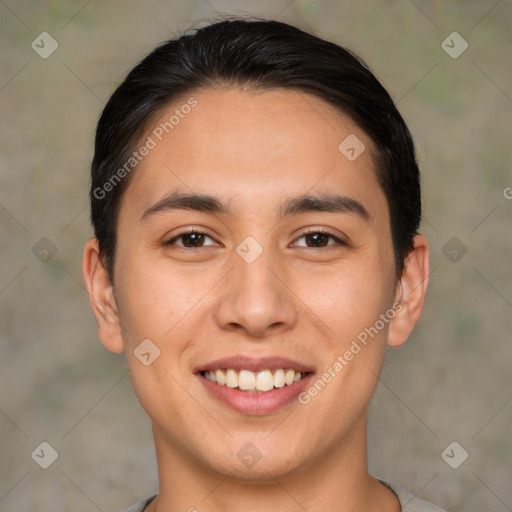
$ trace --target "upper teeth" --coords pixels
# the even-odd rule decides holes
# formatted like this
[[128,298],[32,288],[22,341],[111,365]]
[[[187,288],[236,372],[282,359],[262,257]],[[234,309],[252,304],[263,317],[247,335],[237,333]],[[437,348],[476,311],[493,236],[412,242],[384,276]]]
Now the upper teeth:
[[238,371],[233,369],[215,369],[217,370],[204,371],[203,374],[206,378],[220,385],[225,385],[231,388],[237,387],[241,390],[250,391],[269,391],[275,387],[280,388],[285,385],[290,385],[300,380],[305,375],[290,369],[281,369],[275,370],[273,374],[270,370],[263,370],[256,373],[248,370],[242,370]]

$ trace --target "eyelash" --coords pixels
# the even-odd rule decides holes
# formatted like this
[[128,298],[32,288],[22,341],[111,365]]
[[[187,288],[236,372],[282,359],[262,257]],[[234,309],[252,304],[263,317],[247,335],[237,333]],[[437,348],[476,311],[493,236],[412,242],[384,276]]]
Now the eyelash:
[[[331,233],[316,229],[310,229],[302,234],[295,240],[299,240],[304,237],[310,235],[314,234],[318,234],[326,236],[335,241],[338,245],[343,246],[347,246],[348,244],[342,240]],[[194,234],[203,235],[213,240],[215,239],[206,233],[192,229],[188,231],[183,232],[175,236],[163,244],[167,246],[173,245],[175,241],[185,236]],[[178,250],[193,250],[202,248],[201,246],[197,247],[193,247],[177,246],[181,248]],[[321,249],[325,247],[331,247],[336,244],[329,244],[328,242],[327,246],[315,247],[299,246],[301,247],[313,249]]]

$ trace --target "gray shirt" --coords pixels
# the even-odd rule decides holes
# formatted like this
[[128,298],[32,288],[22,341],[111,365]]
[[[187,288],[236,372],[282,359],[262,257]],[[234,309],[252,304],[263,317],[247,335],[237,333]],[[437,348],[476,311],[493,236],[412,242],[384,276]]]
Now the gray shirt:
[[[416,497],[410,492],[405,489],[394,484],[389,483],[382,480],[378,480],[391,489],[398,497],[401,507],[402,512],[446,512],[429,502],[420,499]],[[123,512],[143,512],[145,508],[157,495],[154,495],[123,510]]]

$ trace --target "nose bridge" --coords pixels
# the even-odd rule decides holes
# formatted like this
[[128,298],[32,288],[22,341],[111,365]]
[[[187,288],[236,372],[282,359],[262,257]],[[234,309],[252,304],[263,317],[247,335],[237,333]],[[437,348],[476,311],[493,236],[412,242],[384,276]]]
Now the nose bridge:
[[235,277],[235,293],[237,297],[237,302],[245,308],[249,308],[253,313],[269,311],[273,308],[277,308],[282,298],[281,284],[276,277],[277,271],[272,268],[274,262],[270,249],[265,250],[258,243],[252,240],[247,240],[240,244],[236,251],[237,255],[234,271]]
[[292,298],[283,282],[284,273],[277,263],[270,250],[264,248],[254,239],[247,237],[236,249],[236,254],[233,255],[233,268],[228,286],[225,290],[218,308],[218,321],[223,328],[244,328],[251,336],[263,336],[268,329],[272,328],[289,326],[296,321],[296,313]]
[[264,251],[252,260],[247,260],[242,257],[235,265],[234,272],[237,280],[241,285],[237,293],[243,292],[249,296],[266,295],[273,300],[277,300],[280,295],[280,283],[276,276],[278,274],[277,270],[272,267],[276,265],[271,256],[270,251]]

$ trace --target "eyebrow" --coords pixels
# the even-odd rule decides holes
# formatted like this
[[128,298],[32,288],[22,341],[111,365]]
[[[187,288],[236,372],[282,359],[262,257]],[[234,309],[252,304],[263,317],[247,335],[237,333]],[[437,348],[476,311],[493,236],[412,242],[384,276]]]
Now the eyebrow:
[[[338,194],[305,195],[307,194],[288,199],[278,207],[277,212],[280,218],[296,214],[311,212],[350,213],[357,216],[366,221],[370,220],[370,215],[367,209],[358,200]],[[139,220],[141,223],[156,214],[176,210],[185,210],[217,214],[232,215],[228,204],[213,196],[201,194],[192,194],[175,191],[162,199],[145,211]]]

